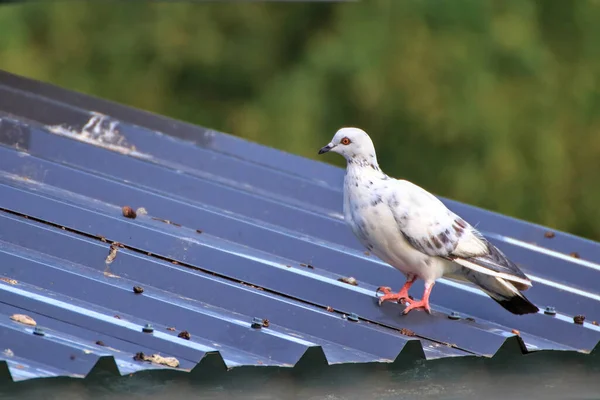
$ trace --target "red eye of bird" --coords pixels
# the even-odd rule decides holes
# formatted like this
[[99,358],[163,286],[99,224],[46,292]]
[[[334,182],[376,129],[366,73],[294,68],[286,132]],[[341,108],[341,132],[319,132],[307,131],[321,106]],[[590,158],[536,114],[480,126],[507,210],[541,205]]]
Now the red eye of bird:
[[346,145],[350,144],[351,142],[351,140],[349,138],[345,137],[341,140],[341,144]]

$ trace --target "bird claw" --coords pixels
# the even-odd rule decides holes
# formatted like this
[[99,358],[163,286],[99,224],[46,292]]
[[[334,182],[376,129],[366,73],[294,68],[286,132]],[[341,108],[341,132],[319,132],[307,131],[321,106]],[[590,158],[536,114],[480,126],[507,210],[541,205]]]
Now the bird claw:
[[378,297],[378,305],[380,306],[386,301],[394,301],[398,303],[404,304],[407,298],[409,297],[406,291],[401,291],[398,293],[393,293],[390,287],[382,287],[377,288],[376,295],[380,292],[382,292],[383,296]]
[[408,304],[401,314],[405,315],[407,314],[411,311],[415,309],[424,309],[428,314],[432,314],[432,312],[429,303],[425,301],[421,300],[420,301],[416,301],[408,303]]
[[379,286],[376,291],[376,295],[380,292],[382,292],[384,295],[387,294],[391,293],[391,288],[389,287]]

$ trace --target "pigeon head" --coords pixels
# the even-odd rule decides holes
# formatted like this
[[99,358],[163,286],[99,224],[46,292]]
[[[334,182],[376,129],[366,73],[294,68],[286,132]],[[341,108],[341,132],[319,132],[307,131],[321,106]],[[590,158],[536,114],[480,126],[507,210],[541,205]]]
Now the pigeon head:
[[319,154],[330,152],[334,152],[342,155],[350,163],[355,163],[359,165],[371,165],[376,168],[377,164],[375,149],[372,141],[366,132],[358,128],[350,127],[346,127],[338,130],[334,136],[331,142],[319,150]]

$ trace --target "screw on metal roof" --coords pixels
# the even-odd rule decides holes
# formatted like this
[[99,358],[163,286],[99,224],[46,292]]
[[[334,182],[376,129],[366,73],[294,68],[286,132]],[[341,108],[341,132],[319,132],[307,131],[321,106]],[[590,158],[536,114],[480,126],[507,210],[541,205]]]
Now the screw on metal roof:
[[252,321],[251,327],[255,329],[261,329],[263,325],[263,320],[262,318],[254,317]]
[[552,315],[552,316],[556,315],[555,307],[549,306],[548,305],[545,309],[544,313],[548,315]]
[[454,311],[449,315],[448,314],[448,318],[453,320],[457,320],[461,319],[461,317],[459,313]]
[[143,332],[147,333],[151,333],[155,330],[154,329],[151,324],[147,323],[142,329]]
[[34,335],[43,336],[45,335],[45,333],[43,329],[39,327],[35,327],[33,331],[33,333]]
[[357,322],[359,321],[359,318],[357,314],[356,313],[352,313],[347,316],[348,321]]

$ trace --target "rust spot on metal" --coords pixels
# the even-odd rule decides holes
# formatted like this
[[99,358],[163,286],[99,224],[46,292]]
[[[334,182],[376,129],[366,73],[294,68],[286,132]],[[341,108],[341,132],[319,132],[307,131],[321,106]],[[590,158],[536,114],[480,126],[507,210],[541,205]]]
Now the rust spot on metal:
[[310,269],[314,269],[314,266],[310,265],[312,264],[303,263],[298,264],[303,267],[309,268]]
[[16,285],[18,282],[17,280],[4,277],[3,276],[0,280],[1,281],[8,283],[12,285]]
[[401,330],[400,328],[400,333],[403,335],[412,337],[417,335],[411,330],[406,328],[402,328]]
[[547,231],[546,233],[545,231],[544,237],[547,238],[553,238],[555,237],[555,233],[551,231]]
[[136,294],[141,294],[145,291],[144,290],[141,286],[134,286],[133,288],[133,292]]
[[174,331],[177,329],[174,327],[167,327],[166,329],[169,331]]
[[580,257],[579,253],[577,252],[571,252],[570,255],[571,257],[579,259]]
[[334,310],[331,306],[327,306],[326,310],[329,312],[334,312]]
[[269,327],[270,323],[268,319],[263,319],[263,321],[262,326],[266,328]]
[[579,324],[582,325],[584,323],[585,317],[584,315],[577,315],[573,317],[573,320],[575,324]]
[[114,315],[114,318],[119,319],[120,319],[122,318],[118,315]]
[[336,279],[341,282],[355,286],[358,286],[357,280],[353,277],[343,277]]
[[179,265],[179,262],[174,260],[173,259],[172,264],[177,265]]
[[364,255],[369,256],[370,256],[370,252],[369,251],[365,251],[364,254]]
[[101,241],[106,243],[107,241],[106,237],[102,235],[97,235],[97,236]]
[[598,322],[594,320],[595,321],[591,321],[591,324],[597,326],[600,324]]
[[520,336],[520,331],[515,329],[511,329],[513,330],[511,332],[516,335]]
[[185,330],[178,334],[178,337],[186,340],[190,340],[191,336],[189,332]]
[[98,340],[97,342],[96,340],[96,345],[102,346],[106,346],[104,342],[100,340]]
[[199,229],[196,229],[196,233],[201,234],[203,233],[203,231]]
[[135,219],[137,216],[136,212],[129,206],[123,206],[122,209],[122,213],[124,217],[132,219]]

